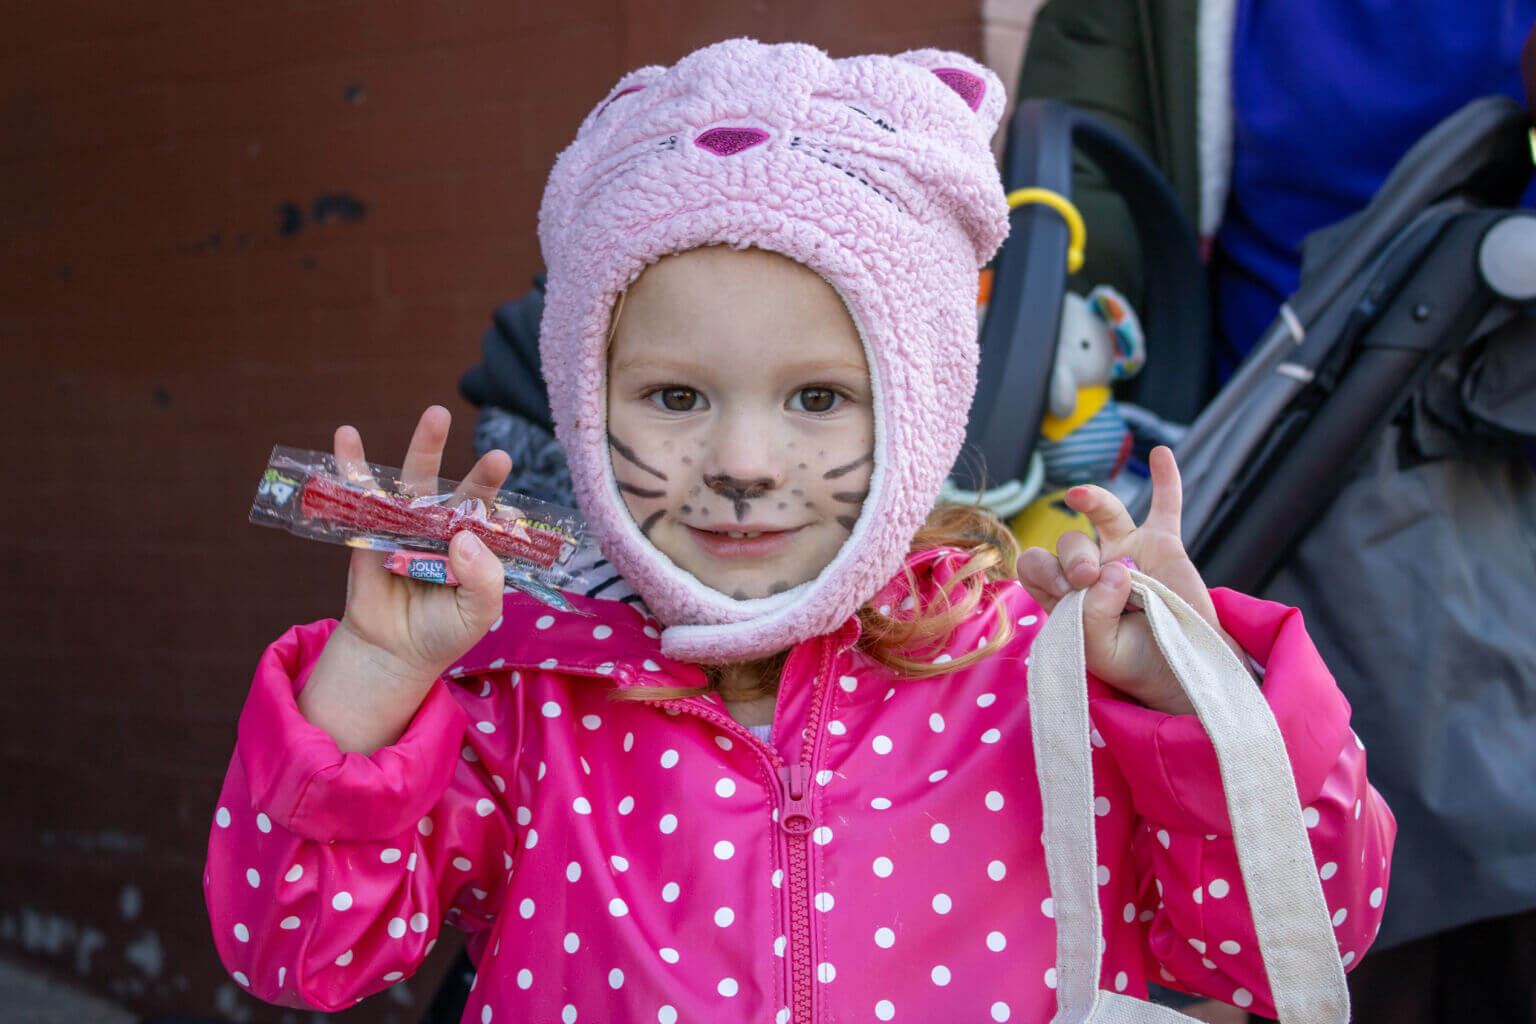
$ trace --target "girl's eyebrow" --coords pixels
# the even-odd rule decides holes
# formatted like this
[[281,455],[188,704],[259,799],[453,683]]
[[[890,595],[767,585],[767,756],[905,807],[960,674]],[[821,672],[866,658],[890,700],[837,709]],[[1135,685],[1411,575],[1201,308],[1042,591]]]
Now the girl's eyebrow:
[[[628,356],[614,361],[610,368],[610,375],[626,372],[639,372],[650,375],[684,375],[701,370],[708,370],[720,366],[719,361],[703,364],[689,360],[672,360],[650,356]],[[869,373],[863,364],[845,360],[812,360],[783,364],[773,367],[773,372],[784,376],[811,379],[824,375],[848,374],[866,378]]]

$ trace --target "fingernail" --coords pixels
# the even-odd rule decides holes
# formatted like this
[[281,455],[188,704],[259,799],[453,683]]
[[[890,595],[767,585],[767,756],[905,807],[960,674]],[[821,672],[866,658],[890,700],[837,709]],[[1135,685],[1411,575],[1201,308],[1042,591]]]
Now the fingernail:
[[1052,595],[1058,598],[1065,596],[1070,590],[1069,585],[1063,576],[1058,575],[1051,580],[1049,584],[1049,589]]
[[1131,570],[1138,570],[1138,566],[1134,559],[1129,556],[1123,556],[1116,560]]
[[1101,570],[1100,581],[1112,588],[1118,588],[1126,579],[1126,569],[1117,562],[1112,562],[1105,565]]

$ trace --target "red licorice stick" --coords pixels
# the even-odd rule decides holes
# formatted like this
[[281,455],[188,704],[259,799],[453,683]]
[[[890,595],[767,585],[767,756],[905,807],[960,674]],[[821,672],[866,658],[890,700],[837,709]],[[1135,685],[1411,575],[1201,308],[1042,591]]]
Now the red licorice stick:
[[439,505],[410,506],[413,499],[353,489],[322,477],[312,477],[305,483],[301,499],[301,513],[308,518],[327,521],[346,528],[371,533],[385,533],[438,540],[446,544],[460,529],[475,533],[498,557],[523,559],[545,567],[551,566],[559,555],[563,541],[557,533],[524,523],[479,518]]

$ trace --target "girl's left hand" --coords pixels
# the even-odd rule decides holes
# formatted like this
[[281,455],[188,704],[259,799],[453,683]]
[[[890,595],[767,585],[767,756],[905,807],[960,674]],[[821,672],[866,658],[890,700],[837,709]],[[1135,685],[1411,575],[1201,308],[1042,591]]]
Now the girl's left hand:
[[1086,590],[1083,605],[1086,668],[1097,678],[1149,707],[1170,714],[1192,713],[1193,709],[1156,644],[1145,616],[1137,609],[1126,609],[1131,580],[1122,559],[1131,559],[1140,571],[1160,581],[1181,597],[1222,636],[1246,666],[1248,656],[1221,628],[1208,590],[1180,540],[1182,495],[1178,469],[1171,450],[1159,446],[1149,456],[1153,493],[1147,519],[1138,527],[1117,497],[1103,488],[1087,484],[1066,491],[1065,503],[1088,518],[1100,536],[1099,544],[1082,531],[1069,531],[1059,539],[1055,555],[1040,546],[1026,549],[1016,563],[1022,585],[1049,614],[1071,589]]

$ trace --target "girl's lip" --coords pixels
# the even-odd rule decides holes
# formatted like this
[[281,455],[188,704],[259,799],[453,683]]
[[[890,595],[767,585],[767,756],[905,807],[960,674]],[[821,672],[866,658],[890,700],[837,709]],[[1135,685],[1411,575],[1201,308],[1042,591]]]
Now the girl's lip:
[[[725,558],[759,558],[777,553],[789,545],[791,537],[802,528],[775,529],[760,527],[756,529],[730,528],[721,531],[709,530],[688,526],[689,534],[700,547],[714,557]],[[758,535],[733,537],[731,533],[755,533]]]

